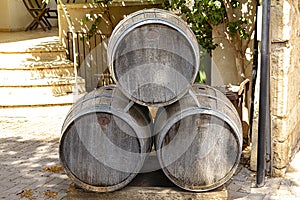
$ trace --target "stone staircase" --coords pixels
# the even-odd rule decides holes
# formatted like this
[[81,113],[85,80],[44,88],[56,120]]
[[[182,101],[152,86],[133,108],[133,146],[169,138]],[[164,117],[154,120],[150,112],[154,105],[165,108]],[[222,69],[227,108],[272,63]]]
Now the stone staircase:
[[[4,43],[0,44],[0,107],[29,106],[69,105],[74,103],[79,97],[81,95],[85,93],[85,81],[79,77],[77,79],[77,87],[75,83],[73,63],[66,58],[65,49],[58,43],[58,37],[47,37],[45,38],[35,39],[16,42]],[[74,92],[76,87],[78,92]]]

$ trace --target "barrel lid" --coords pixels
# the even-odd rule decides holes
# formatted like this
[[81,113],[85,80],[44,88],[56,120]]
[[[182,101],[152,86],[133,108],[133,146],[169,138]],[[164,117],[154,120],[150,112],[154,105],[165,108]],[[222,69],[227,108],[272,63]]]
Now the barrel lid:
[[107,51],[109,68],[114,80],[125,95],[132,100],[140,104],[150,106],[162,106],[171,104],[181,98],[188,90],[189,85],[194,82],[198,72],[200,63],[200,59],[199,46],[196,37],[186,22],[177,16],[165,10],[159,9],[145,9],[133,13],[129,15],[116,26],[110,38]]

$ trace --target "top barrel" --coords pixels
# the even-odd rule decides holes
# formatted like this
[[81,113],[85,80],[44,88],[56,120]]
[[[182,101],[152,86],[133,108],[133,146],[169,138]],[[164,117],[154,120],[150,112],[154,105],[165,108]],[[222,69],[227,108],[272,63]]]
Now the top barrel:
[[187,91],[191,83],[193,83],[198,72],[200,62],[199,47],[196,37],[185,21],[184,21],[177,16],[167,11],[159,9],[145,9],[131,14],[121,21],[115,28],[110,38],[108,46],[108,62],[111,74],[114,80],[123,93],[129,98],[137,103],[148,106],[163,106],[171,104],[181,98]]

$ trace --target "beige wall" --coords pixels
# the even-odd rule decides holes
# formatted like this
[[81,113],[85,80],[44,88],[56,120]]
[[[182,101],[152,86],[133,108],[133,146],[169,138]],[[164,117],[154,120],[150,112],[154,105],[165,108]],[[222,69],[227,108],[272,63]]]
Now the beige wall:
[[[216,49],[212,51],[212,62],[210,78],[211,85],[220,87],[229,86],[230,90],[237,92],[242,81],[243,81],[237,69],[236,60],[236,54],[237,50],[233,49],[237,46],[243,47],[243,51],[247,48],[243,61],[239,60],[239,61],[244,63],[243,64],[245,79],[249,79],[249,82],[245,85],[242,96],[243,102],[239,105],[239,109],[241,109],[241,119],[243,127],[243,136],[247,142],[245,146],[249,144],[250,138],[249,138],[251,96],[252,78],[253,56],[253,46],[255,23],[254,19],[256,15],[256,1],[240,0],[241,6],[239,7],[243,9],[235,9],[234,12],[237,20],[241,16],[245,17],[248,22],[246,28],[247,31],[250,35],[249,41],[245,40],[238,41],[239,39],[235,38],[231,41],[231,45],[226,38],[226,34],[227,27],[223,24],[213,28],[213,41],[218,45]],[[240,45],[234,45],[232,45],[236,43]]]
[[[224,37],[223,33],[225,32],[226,28],[221,24],[218,28],[213,30],[213,38],[215,43],[220,45],[216,49],[212,51],[212,57],[214,65],[213,67],[212,65],[211,82],[212,86],[221,86],[230,84],[235,85],[239,85],[240,83],[239,77],[236,66],[234,53],[228,42]],[[237,20],[239,16],[243,16],[248,20],[247,27],[247,32],[250,33],[252,32],[252,27],[254,27],[254,18],[256,15],[256,1],[240,0],[239,1],[241,4],[240,8],[243,8],[234,10]],[[245,77],[252,81],[252,69],[253,61],[252,63],[253,49],[253,43],[250,42],[249,46],[249,51],[247,51],[246,59],[244,65],[245,73]],[[253,33],[250,38],[253,40]],[[221,85],[219,84],[224,83]]]
[[[122,19],[124,18],[124,16],[136,11],[149,7],[156,7],[162,3],[158,0],[157,4],[149,1],[133,0],[128,0],[124,1],[114,0],[112,5],[110,7],[111,18],[114,26]],[[89,28],[92,23],[88,23],[82,26],[81,21],[86,15],[91,13],[96,15],[102,12],[102,10],[96,7],[92,4],[86,3],[76,3],[74,4],[65,4],[68,12],[69,12],[71,20],[74,24],[75,30],[80,31],[86,32]],[[64,38],[66,37],[66,33],[70,30],[64,13],[62,7],[58,4],[59,20],[59,33],[60,39],[65,46]],[[112,28],[105,16],[99,26],[102,34],[111,34]]]
[[29,14],[21,0],[9,0],[9,16],[10,30],[24,30],[25,27],[31,22],[32,18]]
[[219,44],[222,43],[216,49],[212,51],[211,81],[211,85],[214,86],[222,86],[230,84],[235,85],[239,85],[238,73],[237,70],[235,66],[235,59],[234,54],[231,48],[230,50],[227,40],[218,39],[214,41]]
[[1,10],[0,17],[0,31],[11,31],[24,30],[26,26],[30,23],[32,18],[31,17],[23,4],[22,0],[1,0],[0,5],[2,12]]
[[9,15],[8,0],[1,0],[0,3],[1,12],[0,13],[0,31],[1,29],[5,30],[8,30],[9,28]]
[[[0,15],[0,31],[14,31],[25,30],[26,27],[30,24],[33,19],[27,10],[22,1],[23,0],[0,0],[0,6],[1,10]],[[54,8],[56,7],[56,3],[55,5],[52,1],[50,5],[53,9]],[[53,20],[50,22],[54,25],[58,24],[57,23],[57,21]]]
[[[99,80],[102,81],[101,74],[104,73],[107,67],[106,58],[106,46],[107,38],[100,39],[99,36],[93,37],[89,40],[87,40],[80,35],[76,40],[78,44],[76,50],[78,53],[77,61],[79,62],[78,70],[78,74],[85,79],[86,85],[86,90],[90,91],[99,85]],[[99,32],[110,35],[113,29],[117,24],[124,16],[141,9],[153,7],[157,7],[161,6],[161,2],[156,4],[149,1],[147,2],[139,0],[127,0],[125,1],[113,1],[113,4],[109,6],[111,20],[112,22],[113,28],[107,17],[103,17],[99,26]],[[83,4],[77,3],[75,4],[66,4],[67,9],[70,15],[71,20],[74,24],[75,30],[77,32],[87,32],[92,23],[90,22],[84,25],[81,24],[81,20],[88,14],[96,15],[102,12],[101,8],[96,8],[91,4]],[[61,6],[59,4],[58,8],[59,16],[59,32],[60,40],[65,47],[69,46],[67,45],[66,33],[70,31],[65,15]],[[70,52],[72,58],[73,53],[74,52]],[[70,45],[72,47],[72,41]]]

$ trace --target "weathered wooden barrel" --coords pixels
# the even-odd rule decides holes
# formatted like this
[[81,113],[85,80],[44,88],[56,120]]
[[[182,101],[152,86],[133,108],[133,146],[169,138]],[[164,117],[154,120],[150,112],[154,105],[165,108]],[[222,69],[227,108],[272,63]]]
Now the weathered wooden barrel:
[[98,192],[107,192],[119,189],[127,185],[139,172],[143,165],[145,159],[152,146],[151,133],[153,127],[148,108],[132,102],[126,97],[114,86],[106,86],[93,91],[87,94],[76,103],[73,106],[67,116],[63,125],[59,149],[60,160],[67,174],[74,183],[85,189]]
[[237,168],[242,150],[242,125],[238,113],[232,104],[223,93],[209,86],[199,84],[195,84],[183,98],[174,104],[159,109],[157,113],[154,125],[155,143],[158,159],[161,167],[167,177],[178,186],[189,191],[207,191],[219,187],[231,178]]
[[107,52],[110,71],[114,80],[125,95],[132,100],[140,104],[148,106],[158,106],[168,105],[180,99],[187,91],[190,84],[194,82],[199,68],[199,46],[195,36],[185,21],[167,11],[159,9],[145,9],[131,14],[119,23],[115,28],[110,38]]

